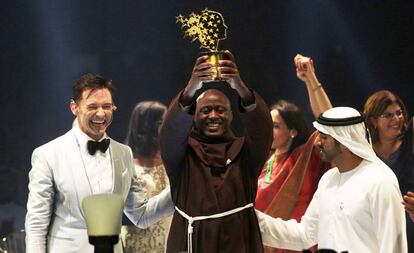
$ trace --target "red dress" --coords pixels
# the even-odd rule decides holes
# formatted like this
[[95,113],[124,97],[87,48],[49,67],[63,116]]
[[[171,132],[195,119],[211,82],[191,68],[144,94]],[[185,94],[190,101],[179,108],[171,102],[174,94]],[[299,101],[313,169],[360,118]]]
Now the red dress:
[[[314,142],[317,136],[317,132],[313,132],[307,142],[296,148],[290,154],[286,153],[279,157],[275,158],[273,153],[270,155],[268,160],[264,166],[258,180],[258,189],[256,197],[255,208],[272,216],[281,218],[285,220],[292,219],[300,221],[302,216],[305,212],[317,188],[319,180],[325,171],[330,168],[330,164],[325,162],[320,158],[316,148],[314,146]],[[265,252],[294,252],[296,251],[278,250],[267,248]]]

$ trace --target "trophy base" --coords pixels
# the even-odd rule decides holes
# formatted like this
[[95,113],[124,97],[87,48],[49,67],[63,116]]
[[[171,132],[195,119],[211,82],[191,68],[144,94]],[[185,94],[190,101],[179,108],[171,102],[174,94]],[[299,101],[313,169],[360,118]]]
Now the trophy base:
[[210,81],[224,81],[227,79],[222,77],[221,78],[222,72],[218,68],[219,64],[217,63],[221,60],[229,60],[229,58],[227,54],[225,54],[223,50],[219,50],[221,51],[205,51],[200,53],[200,55],[207,55],[208,57],[207,62],[211,63],[215,66],[213,66],[209,69],[212,70],[214,73],[211,77],[214,79]]

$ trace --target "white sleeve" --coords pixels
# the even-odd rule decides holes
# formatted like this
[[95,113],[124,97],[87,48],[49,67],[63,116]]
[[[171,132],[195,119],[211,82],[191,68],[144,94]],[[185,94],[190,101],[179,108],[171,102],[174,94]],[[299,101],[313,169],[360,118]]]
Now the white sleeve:
[[373,218],[375,233],[379,243],[380,253],[407,253],[406,223],[404,210],[401,203],[402,199],[398,184],[396,179],[390,177],[375,185],[372,191],[372,196],[370,200],[371,211]]
[[125,205],[124,212],[129,219],[138,227],[143,229],[148,227],[154,223],[166,217],[171,216],[174,212],[174,207],[171,196],[170,191],[170,186],[167,187],[157,195],[149,199],[146,199],[143,189],[142,180],[137,178],[133,178],[131,183],[131,187],[127,197]]
[[25,223],[26,241],[26,253],[36,252],[37,253],[42,253],[46,252],[46,239],[53,209],[53,204],[55,193],[53,179],[53,174],[40,150],[36,149],[32,155],[32,168],[29,174],[29,193],[27,205],[27,211]]
[[302,250],[307,249],[317,244],[318,228],[318,198],[316,192],[309,206],[300,223],[293,219],[286,221],[279,218],[274,218],[261,212],[256,210],[257,217],[259,222],[263,243],[266,246],[277,248],[293,250]]

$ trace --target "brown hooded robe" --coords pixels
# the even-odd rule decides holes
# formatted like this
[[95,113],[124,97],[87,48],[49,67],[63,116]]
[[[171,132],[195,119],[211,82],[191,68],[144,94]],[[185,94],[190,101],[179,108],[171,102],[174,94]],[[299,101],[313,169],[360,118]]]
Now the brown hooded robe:
[[[161,151],[165,167],[170,180],[172,198],[175,205],[189,216],[205,216],[220,213],[244,206],[249,203],[254,203],[257,189],[257,180],[272,143],[272,123],[268,107],[258,95],[253,92],[255,98],[256,108],[249,112],[243,112],[242,108],[240,117],[245,128],[244,136],[214,143],[192,132],[193,120],[194,116],[183,111],[180,107],[178,102],[181,93],[173,100],[167,112],[161,131]],[[193,253],[262,253],[263,249],[259,226],[254,209],[251,207],[226,217],[197,221],[193,223],[194,231],[192,237]],[[167,246],[167,253],[187,252],[187,230],[188,222],[176,210],[171,226]]]

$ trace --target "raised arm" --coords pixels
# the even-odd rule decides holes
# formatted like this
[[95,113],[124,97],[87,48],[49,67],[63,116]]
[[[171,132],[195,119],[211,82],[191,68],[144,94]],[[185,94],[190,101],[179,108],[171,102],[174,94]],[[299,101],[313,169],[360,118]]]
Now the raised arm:
[[333,107],[323,87],[318,80],[316,76],[314,67],[312,59],[310,57],[306,57],[299,54],[297,54],[294,59],[294,61],[296,68],[297,77],[304,82],[307,88],[309,100],[310,102],[311,108],[315,118],[317,118],[320,114],[329,109]]
[[246,109],[246,112],[240,114],[240,118],[242,121],[245,128],[245,141],[246,147],[249,152],[250,156],[248,160],[252,168],[254,168],[254,176],[258,177],[269,153],[270,148],[273,141],[273,131],[272,133],[273,126],[272,122],[271,115],[267,106],[262,98],[255,92],[253,92],[254,96],[254,104],[248,107],[243,108],[255,108],[250,111]]
[[[197,91],[202,88],[204,82],[212,81],[214,72],[209,68],[213,66],[213,64],[206,61],[209,56],[202,56],[197,59],[193,70],[192,75],[179,100],[180,104],[185,107],[190,106],[193,101],[193,97]],[[226,50],[225,53],[228,59],[229,60],[220,60],[218,64],[219,64],[219,69],[222,73],[221,76],[226,79],[230,86],[232,88],[237,92],[240,97],[243,106],[248,106],[254,103],[254,97],[252,93],[242,80],[241,78],[233,55],[230,51]]]
[[207,63],[208,56],[204,55],[197,58],[195,65],[193,69],[191,77],[186,86],[179,99],[179,102],[182,106],[187,107],[192,105],[194,96],[197,91],[202,88],[204,82],[213,80],[211,76],[215,73],[210,68],[214,65],[208,62]]
[[[253,94],[252,93],[242,80],[240,76],[239,71],[235,62],[235,59],[233,55],[230,51],[226,50],[225,53],[230,60],[223,60],[219,61],[220,66],[220,70],[223,72],[222,75],[223,78],[226,78],[231,88],[233,88],[237,92],[241,99],[242,107],[248,107],[255,103]],[[249,111],[250,108],[246,109]]]
[[254,172],[256,177],[259,175],[262,167],[268,154],[273,139],[272,126],[273,126],[269,110],[263,99],[255,92],[248,88],[242,80],[233,55],[229,51],[225,51],[229,60],[220,61],[221,69],[224,73],[222,77],[226,78],[231,88],[237,92],[239,96],[243,113],[240,116],[245,128],[245,138],[251,152],[252,156],[249,160],[253,168],[258,169]]
[[166,113],[160,132],[160,146],[162,158],[171,184],[175,184],[175,179],[180,175],[182,168],[180,164],[187,150],[188,139],[193,123],[193,116],[189,112],[194,102],[194,96],[198,90],[202,88],[203,82],[212,80],[213,71],[209,70],[212,64],[207,62],[207,56],[200,56],[196,61],[190,78],[185,88],[172,101]]

